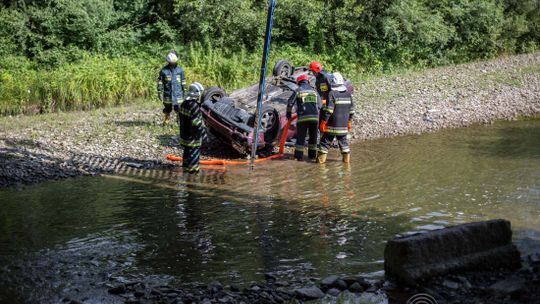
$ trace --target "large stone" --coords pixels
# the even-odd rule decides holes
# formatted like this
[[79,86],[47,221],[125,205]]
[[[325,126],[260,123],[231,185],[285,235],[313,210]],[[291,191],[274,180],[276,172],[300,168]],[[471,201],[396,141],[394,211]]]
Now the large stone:
[[295,293],[296,297],[302,300],[309,300],[318,299],[324,297],[325,295],[320,289],[314,286],[310,287],[308,287],[297,289],[295,291]]
[[322,286],[331,286],[335,284],[335,283],[339,278],[339,276],[335,275],[330,275],[322,280],[321,283]]
[[489,290],[493,292],[493,293],[507,295],[507,294],[511,295],[519,293],[524,291],[526,287],[526,283],[525,279],[517,277],[512,277],[507,279],[497,282],[490,286]]
[[398,238],[388,241],[384,251],[385,261],[384,265],[386,275],[406,284],[415,285],[419,280],[423,280],[433,276],[441,275],[460,270],[488,270],[500,268],[516,269],[521,266],[519,250],[511,243],[512,234],[510,221],[501,219],[489,221],[470,223],[433,231],[427,233]]

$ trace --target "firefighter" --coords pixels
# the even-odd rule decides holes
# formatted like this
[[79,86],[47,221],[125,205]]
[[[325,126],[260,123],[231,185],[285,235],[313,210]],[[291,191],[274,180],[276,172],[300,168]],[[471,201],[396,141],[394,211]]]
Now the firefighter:
[[202,120],[202,116],[200,108],[202,96],[204,89],[200,83],[192,83],[189,87],[186,99],[180,106],[178,110],[180,133],[180,144],[183,148],[183,166],[188,173],[195,173],[199,171],[200,154],[200,150],[203,138],[205,134]]
[[315,87],[322,100],[323,106],[324,106],[329,97],[330,87],[330,74],[324,70],[322,64],[316,61],[312,61],[309,66],[309,70],[313,73],[316,78]]
[[292,115],[292,108],[296,103],[297,123],[297,135],[294,156],[297,160],[301,161],[303,158],[305,141],[306,135],[309,135],[308,152],[308,156],[310,160],[315,160],[317,153],[318,127],[319,117],[319,113],[322,106],[321,99],[315,90],[310,86],[308,76],[305,74],[301,74],[297,79],[298,87],[288,100],[286,116],[289,120]]
[[337,72],[331,76],[331,88],[327,104],[323,109],[322,120],[320,126],[320,130],[322,134],[319,151],[318,162],[322,164],[326,162],[328,151],[334,139],[337,138],[342,155],[342,159],[344,163],[350,163],[350,150],[347,138],[348,133],[351,128],[351,120],[354,114],[354,105],[352,96],[345,86],[343,76]]
[[170,114],[174,108],[177,108],[182,103],[186,88],[186,83],[183,69],[177,65],[178,58],[175,51],[172,49],[166,57],[167,64],[160,71],[158,79],[157,89],[159,98],[163,103],[164,107],[163,111],[164,115],[164,120],[163,124],[165,125],[170,123]]

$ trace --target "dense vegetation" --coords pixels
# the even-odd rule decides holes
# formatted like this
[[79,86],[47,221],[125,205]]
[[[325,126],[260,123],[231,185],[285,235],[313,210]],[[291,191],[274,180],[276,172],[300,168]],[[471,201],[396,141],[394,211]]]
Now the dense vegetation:
[[[14,114],[26,111],[87,108],[120,103],[140,97],[155,97],[155,78],[167,51],[172,48],[179,50],[181,65],[186,69],[188,81],[200,81],[207,85],[218,84],[230,90],[257,80],[267,3],[262,0],[123,0],[65,0],[7,1],[0,1],[0,114]],[[540,45],[540,0],[315,0],[309,1],[277,0],[271,64],[279,58],[286,58],[299,65],[314,59],[320,60],[332,70],[339,70],[353,78],[363,74],[383,72],[401,68],[434,66],[494,57],[500,54],[536,51]]]

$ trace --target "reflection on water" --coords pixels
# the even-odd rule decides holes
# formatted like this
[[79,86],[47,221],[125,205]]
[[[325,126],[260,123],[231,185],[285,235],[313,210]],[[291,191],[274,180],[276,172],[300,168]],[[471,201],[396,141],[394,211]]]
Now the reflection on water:
[[[385,240],[396,236],[431,230],[465,222],[497,218],[511,219],[517,240],[536,247],[540,238],[540,121],[536,120],[440,132],[433,134],[367,142],[354,145],[352,165],[342,165],[335,150],[325,166],[289,160],[278,160],[260,164],[251,172],[245,166],[224,167],[206,167],[200,175],[184,175],[180,169],[168,171],[131,169],[121,175],[73,179],[34,185],[21,191],[7,190],[0,192],[0,266],[0,282],[9,288],[20,283],[14,277],[26,278],[36,286],[35,278],[45,275],[67,273],[82,272],[107,276],[134,273],[151,275],[184,283],[217,279],[227,282],[239,283],[262,279],[262,274],[268,272],[291,280],[300,277],[363,273],[381,270]],[[80,282],[96,280],[89,274],[78,275]],[[62,291],[69,287],[45,285],[45,289]],[[43,263],[54,267],[37,267]]]

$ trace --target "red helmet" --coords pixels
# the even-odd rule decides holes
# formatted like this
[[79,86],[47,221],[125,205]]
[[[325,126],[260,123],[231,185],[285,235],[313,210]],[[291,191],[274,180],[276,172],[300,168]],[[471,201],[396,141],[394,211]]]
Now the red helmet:
[[316,61],[312,61],[309,66],[309,70],[314,72],[315,73],[320,73],[323,67],[321,63]]
[[303,81],[308,81],[309,79],[307,75],[308,74],[303,74],[299,76],[298,75],[297,82],[298,83],[299,83]]

